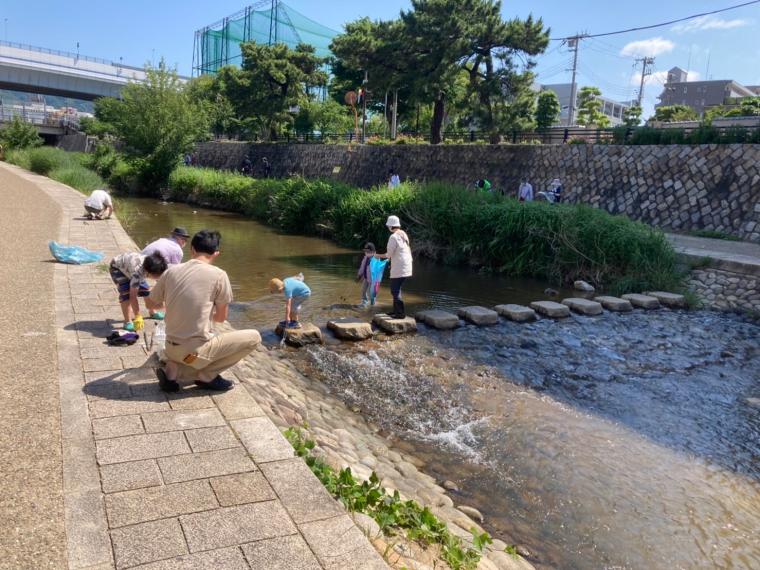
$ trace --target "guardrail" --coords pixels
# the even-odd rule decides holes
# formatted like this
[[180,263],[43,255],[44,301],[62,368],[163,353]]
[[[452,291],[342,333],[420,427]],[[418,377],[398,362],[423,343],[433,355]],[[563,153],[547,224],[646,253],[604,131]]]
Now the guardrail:
[[11,107],[0,105],[0,123],[8,123],[12,121],[14,117],[18,117],[25,122],[39,126],[77,130],[79,126],[79,116],[68,113],[63,113],[59,110],[48,110],[32,108],[23,108]]

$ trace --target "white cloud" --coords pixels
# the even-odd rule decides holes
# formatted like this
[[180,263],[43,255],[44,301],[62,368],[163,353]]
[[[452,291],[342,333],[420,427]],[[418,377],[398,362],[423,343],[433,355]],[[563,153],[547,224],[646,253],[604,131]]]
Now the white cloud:
[[695,31],[714,30],[726,30],[746,26],[750,24],[749,20],[739,19],[726,20],[713,16],[705,16],[675,25],[671,30],[677,33],[686,33]]
[[663,53],[667,53],[671,51],[676,47],[672,41],[659,37],[642,40],[627,43],[622,49],[620,54],[622,56],[644,57],[642,56],[652,57]]
[[[645,77],[645,86],[650,86],[661,87],[667,82],[667,71],[657,71]],[[641,78],[640,71],[632,73],[629,79],[629,84],[638,87],[640,84]],[[688,81],[699,81],[701,76],[699,72],[695,71],[688,71]]]

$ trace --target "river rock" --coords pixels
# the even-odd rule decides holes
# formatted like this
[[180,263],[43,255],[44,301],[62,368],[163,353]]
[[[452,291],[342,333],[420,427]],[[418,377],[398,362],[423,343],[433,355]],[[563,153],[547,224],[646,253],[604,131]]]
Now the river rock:
[[484,523],[484,518],[482,514],[475,508],[463,505],[459,505],[461,506],[457,506],[457,509],[463,513],[469,516],[480,523]]
[[653,292],[646,292],[646,294],[657,299],[663,305],[670,308],[686,308],[687,304],[684,296],[683,295],[659,291],[655,291]]
[[285,342],[291,346],[300,347],[311,344],[322,344],[322,334],[320,329],[315,325],[311,323],[302,323],[302,327],[298,329],[285,328],[278,324],[275,330],[276,334],[284,338]]
[[445,311],[437,309],[419,311],[415,316],[415,318],[420,321],[433,328],[440,330],[450,330],[459,326],[459,319],[455,314]]
[[493,325],[499,323],[498,314],[496,311],[479,306],[471,306],[458,309],[457,312],[458,316],[473,324],[480,326]]
[[346,317],[327,321],[327,328],[334,332],[336,337],[342,340],[357,341],[365,340],[371,338],[373,335],[371,324],[362,320],[350,317]]
[[416,321],[413,317],[408,316],[402,319],[393,319],[388,314],[380,313],[373,318],[373,323],[383,331],[389,334],[400,334],[414,332],[417,330]]
[[602,313],[603,309],[601,304],[595,301],[575,297],[573,298],[567,298],[562,300],[562,304],[567,306],[573,311],[583,315],[598,315]]
[[449,491],[455,492],[459,492],[459,487],[453,481],[447,480],[442,483],[443,488]]
[[574,289],[579,291],[588,292],[594,292],[595,288],[587,282],[582,280],[575,280],[574,283]]
[[635,307],[651,310],[660,308],[660,301],[655,297],[639,294],[624,294],[621,299],[627,300]]
[[570,313],[570,309],[565,305],[551,301],[539,301],[530,303],[530,308],[543,315],[553,318],[562,318],[569,317]]
[[529,322],[534,320],[537,318],[534,310],[525,306],[514,304],[506,304],[504,305],[498,305],[494,307],[494,310],[501,315],[510,320],[517,322]]
[[593,299],[598,302],[606,309],[613,312],[628,312],[633,310],[633,307],[630,301],[620,298],[612,296],[598,296]]

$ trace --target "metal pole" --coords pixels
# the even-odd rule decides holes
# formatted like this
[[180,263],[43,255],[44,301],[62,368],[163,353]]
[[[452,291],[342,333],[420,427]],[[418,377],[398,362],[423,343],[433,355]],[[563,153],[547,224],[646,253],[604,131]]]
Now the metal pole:
[[637,61],[642,61],[642,71],[641,75],[640,86],[637,101],[637,106],[641,108],[643,97],[643,93],[645,78],[646,76],[651,74],[651,70],[648,70],[648,66],[654,64],[654,58],[650,57],[644,57]]
[[397,137],[397,119],[398,115],[397,111],[398,107],[398,89],[395,89],[394,91],[393,112],[392,117],[391,133],[391,137],[394,141]]
[[384,117],[383,134],[383,138],[386,138],[386,134],[388,121],[387,107],[388,101],[388,93],[387,89],[385,93],[384,104]]
[[580,39],[584,36],[580,35],[577,35],[569,39],[568,44],[574,50],[573,61],[571,87],[567,126],[573,126],[575,119],[575,113],[577,92],[576,77],[578,58],[579,45]]

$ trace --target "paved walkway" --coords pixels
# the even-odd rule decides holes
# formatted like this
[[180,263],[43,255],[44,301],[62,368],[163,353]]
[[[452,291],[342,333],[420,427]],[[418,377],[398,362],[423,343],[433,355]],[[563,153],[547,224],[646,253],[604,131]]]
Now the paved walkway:
[[712,258],[714,267],[730,271],[760,275],[760,244],[746,242],[706,238],[676,234],[667,234],[668,239],[678,253],[696,260],[707,257]]
[[[54,276],[59,375],[64,513],[68,566],[72,570],[98,570],[139,567],[144,570],[205,568],[224,569],[382,569],[385,563],[335,500],[330,496],[251,397],[244,383],[226,394],[214,395],[191,386],[171,396],[159,391],[152,368],[156,361],[144,340],[130,347],[108,347],[102,340],[121,317],[113,285],[103,266],[44,265]],[[11,187],[27,188],[30,181],[47,193],[63,210],[58,242],[80,245],[107,253],[105,258],[136,247],[116,220],[92,222],[81,218],[83,196],[65,186],[1,163],[0,173]],[[52,507],[48,514],[56,523],[60,542],[60,518]],[[47,567],[65,567],[53,557]],[[20,456],[35,454],[29,449],[19,451]],[[145,336],[149,338],[153,324],[149,322]],[[38,285],[29,281],[30,292]]]

